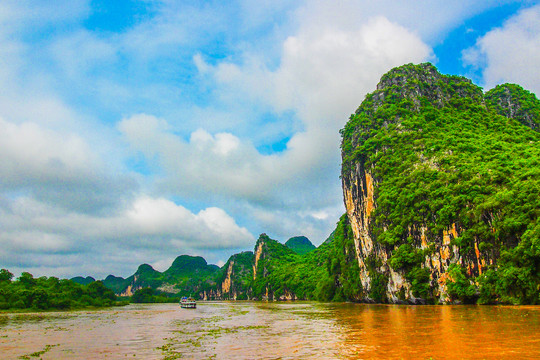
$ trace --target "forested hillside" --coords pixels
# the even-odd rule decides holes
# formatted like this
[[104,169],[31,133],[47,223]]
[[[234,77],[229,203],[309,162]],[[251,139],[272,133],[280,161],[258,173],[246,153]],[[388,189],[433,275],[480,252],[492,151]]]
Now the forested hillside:
[[[384,281],[384,290],[380,295],[380,301],[438,302],[442,301],[540,303],[540,226],[538,222],[540,207],[540,135],[537,131],[540,105],[536,96],[516,85],[507,84],[499,86],[484,94],[481,88],[462,77],[441,75],[432,64],[404,65],[394,69],[382,77],[376,91],[368,95],[342,131],[342,176],[346,208],[354,230],[363,286],[370,289]],[[367,271],[369,263],[375,263],[376,276]]]
[[209,265],[204,258],[197,256],[181,255],[176,258],[168,269],[163,272],[159,272],[147,264],[141,264],[135,273],[126,279],[110,275],[104,280],[104,284],[120,296],[132,296],[136,290],[147,288],[157,289],[156,294],[173,294],[178,297],[183,296],[189,296],[216,286],[215,280],[219,267],[215,265]]

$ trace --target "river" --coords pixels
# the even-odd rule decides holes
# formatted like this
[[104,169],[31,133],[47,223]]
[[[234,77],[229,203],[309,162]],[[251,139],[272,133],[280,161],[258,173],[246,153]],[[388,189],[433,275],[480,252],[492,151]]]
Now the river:
[[277,303],[251,302],[201,302],[196,309],[182,309],[176,304],[133,305],[96,311],[53,312],[24,314],[0,314],[0,359],[260,359],[520,359],[540,359],[540,306],[416,306],[316,303],[307,302]]

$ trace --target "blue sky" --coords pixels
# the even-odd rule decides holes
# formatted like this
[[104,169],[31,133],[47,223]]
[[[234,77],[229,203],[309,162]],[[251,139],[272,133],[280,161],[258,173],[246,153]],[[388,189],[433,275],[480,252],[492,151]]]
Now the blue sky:
[[514,82],[537,94],[540,90],[540,6],[537,1],[288,1],[170,1],[7,0],[0,3],[0,266],[14,272],[29,271],[36,276],[114,275],[129,276],[142,262],[164,271],[176,256],[183,254],[202,255],[211,263],[223,264],[232,253],[252,249],[260,232],[282,241],[297,235],[307,235],[317,246],[329,235],[344,210],[340,185],[339,131],[367,93],[373,91],[381,75],[403,63],[432,61],[444,73],[467,75],[486,90],[501,82]]

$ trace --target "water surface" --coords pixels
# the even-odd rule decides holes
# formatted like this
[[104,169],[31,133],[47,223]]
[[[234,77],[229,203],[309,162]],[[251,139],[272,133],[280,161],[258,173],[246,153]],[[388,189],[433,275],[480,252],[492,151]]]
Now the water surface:
[[0,314],[0,359],[106,359],[129,358],[154,359],[374,359],[540,359],[540,307],[472,306],[408,306],[351,304],[226,302],[202,302],[195,310],[183,309],[174,304],[133,305],[99,311],[62,312],[23,314]]

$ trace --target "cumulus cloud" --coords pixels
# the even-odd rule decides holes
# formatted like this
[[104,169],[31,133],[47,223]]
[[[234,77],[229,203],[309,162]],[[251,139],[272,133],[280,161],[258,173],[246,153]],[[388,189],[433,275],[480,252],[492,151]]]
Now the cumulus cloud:
[[[158,261],[169,258],[171,254],[204,252],[208,250],[235,249],[253,246],[255,237],[245,228],[238,225],[233,218],[222,209],[215,207],[210,207],[195,213],[164,198],[157,198],[141,195],[115,216],[104,216],[77,213],[60,209],[35,200],[29,197],[19,197],[13,200],[3,199],[0,203],[0,225],[2,229],[0,236],[0,260],[3,266],[18,267],[25,262],[25,258],[40,254],[46,254],[56,257],[62,255],[80,262],[79,253],[84,260],[85,257],[114,256],[108,252],[121,253],[140,254],[125,262],[123,272],[129,265],[133,270],[144,257],[143,262]],[[93,265],[86,259],[80,263],[71,265],[87,269]],[[102,269],[98,274],[105,277],[110,269]]]
[[[131,236],[137,236],[141,237],[145,235],[152,237],[168,238],[170,242],[176,244],[178,249],[187,248],[203,248],[207,249],[236,248],[251,245],[254,239],[247,229],[238,226],[233,218],[220,208],[212,207],[202,210],[195,214],[183,207],[163,198],[156,199],[148,197],[141,197],[134,202],[131,209],[126,213],[125,218],[121,217],[118,222],[124,230],[132,232]],[[163,244],[156,244],[157,247]]]
[[[341,208],[341,194],[339,178],[339,130],[360,103],[367,92],[373,90],[380,76],[390,68],[404,63],[424,61],[431,56],[430,48],[413,33],[383,17],[377,17],[351,28],[325,26],[315,22],[304,22],[296,35],[287,37],[283,43],[280,63],[277,68],[267,67],[265,59],[246,51],[239,62],[222,61],[213,66],[204,60],[204,54],[197,54],[193,60],[201,75],[215,82],[215,93],[223,102],[233,102],[238,99],[271,108],[275,115],[290,111],[302,123],[302,129],[292,134],[283,152],[262,154],[248,138],[239,138],[232,131],[213,133],[201,128],[195,131],[186,139],[174,133],[171,124],[152,115],[140,114],[126,118],[119,124],[119,128],[134,148],[150,158],[157,157],[165,170],[163,185],[173,193],[206,199],[210,196],[229,199],[259,209],[259,213],[270,211],[282,211],[286,214],[271,224],[267,220],[275,217],[261,216],[260,228],[272,227],[280,235],[291,229],[283,218],[292,219],[301,227],[322,241],[334,225],[334,220],[320,214]],[[308,217],[300,216],[297,212],[316,214]],[[311,218],[311,228],[299,224],[306,223]]]
[[447,33],[467,19],[491,8],[517,2],[526,3],[533,3],[533,0],[492,0],[464,2],[460,0],[427,0],[405,1],[386,0],[372,1],[355,1],[347,0],[336,3],[322,0],[310,0],[297,9],[297,21],[301,24],[310,23],[337,28],[352,29],[374,17],[385,17],[391,22],[405,27],[430,44],[434,44],[442,40]]
[[502,27],[494,29],[479,39],[474,47],[468,49],[463,52],[463,61],[474,68],[481,70],[485,86],[489,88],[504,82],[510,82],[519,84],[535,93],[540,94],[540,56],[540,5],[522,11],[504,23]]
[[0,165],[0,188],[10,192],[27,191],[31,193],[39,199],[63,207],[80,211],[98,212],[105,209],[110,210],[118,205],[136,186],[134,180],[127,176],[112,176],[102,161],[84,140],[76,134],[59,132],[48,129],[32,122],[16,124],[0,118],[0,157],[2,161]]
[[213,92],[223,103],[234,103],[237,99],[271,109],[276,114],[291,112],[302,125],[287,142],[284,151],[271,154],[263,154],[253,144],[250,138],[239,137],[231,131],[212,133],[200,127],[185,138],[174,133],[174,127],[165,120],[146,114],[138,114],[124,119],[118,126],[133,148],[159,161],[164,170],[162,185],[169,192],[192,198],[220,200],[230,206],[232,202],[237,214],[249,214],[249,221],[256,224],[256,228],[284,240],[293,235],[303,234],[308,236],[316,243],[322,242],[334,227],[336,220],[343,211],[339,178],[339,130],[360,103],[366,93],[373,90],[380,76],[390,68],[404,63],[424,61],[431,56],[430,49],[417,35],[383,17],[375,17],[352,27],[325,26],[316,21],[304,21],[295,35],[287,37],[282,44],[279,67],[268,67],[265,59],[254,53],[245,51],[240,62],[223,61],[213,65],[205,61],[205,54],[197,54],[193,60],[201,75],[218,86]]
[[76,176],[84,177],[89,175],[89,169],[95,168],[98,162],[85,142],[75,134],[60,134],[43,128],[35,123],[29,122],[18,125],[0,118],[0,155],[3,160],[0,166],[0,177],[2,182],[16,184],[38,178],[46,181],[61,178],[65,179]]

